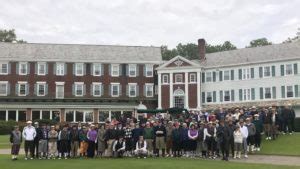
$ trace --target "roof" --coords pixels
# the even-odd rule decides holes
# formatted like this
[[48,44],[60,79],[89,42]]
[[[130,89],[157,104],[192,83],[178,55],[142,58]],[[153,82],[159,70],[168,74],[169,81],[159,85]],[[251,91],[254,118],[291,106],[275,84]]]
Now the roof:
[[215,67],[233,66],[234,65],[248,64],[264,62],[278,61],[285,60],[289,60],[300,59],[300,41],[296,42],[270,45],[266,46],[251,48],[246,48],[228,51],[213,53],[206,54],[206,60],[200,64],[206,68]]
[[92,45],[70,44],[52,44],[30,43],[10,43],[0,42],[0,61],[42,61],[71,62],[91,62],[114,63],[160,63],[162,60],[161,51],[161,47],[143,46],[129,46],[107,45]]

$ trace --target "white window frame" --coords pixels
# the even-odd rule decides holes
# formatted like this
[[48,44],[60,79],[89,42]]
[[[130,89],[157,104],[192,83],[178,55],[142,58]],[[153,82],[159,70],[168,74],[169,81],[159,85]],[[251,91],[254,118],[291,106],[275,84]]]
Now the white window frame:
[[[28,73],[28,63],[26,62],[19,62],[19,68],[18,72],[19,70],[19,75],[27,75]],[[22,65],[25,65],[25,69],[26,71],[24,74],[22,71]]]
[[[129,77],[136,77],[136,76],[137,72],[136,74],[137,70],[137,65],[135,64],[129,64],[128,67],[128,73]],[[133,76],[132,74],[131,76],[131,72],[134,72]]]
[[[206,92],[205,102],[208,103],[212,103],[213,101],[213,92]],[[211,101],[209,102],[207,101],[209,94],[211,97]]]
[[65,74],[65,63],[56,63],[56,75],[59,76],[64,76]]
[[[8,68],[9,70],[8,65],[8,63],[6,62],[4,63],[0,63],[0,75],[8,75],[8,70],[9,72]],[[6,65],[6,73],[3,73],[2,68],[3,70],[3,65]]]
[[[111,97],[119,97],[120,95],[120,83],[111,83],[111,90],[110,88],[111,92],[110,90],[111,94]],[[113,88],[116,87],[117,86],[118,91],[117,89],[118,93],[119,94],[115,95],[113,93]]]
[[[145,83],[145,88],[146,92],[145,90],[145,96],[148,97],[153,97],[154,95],[154,84],[152,83]],[[148,95],[148,87],[152,87],[152,94],[150,95]]]
[[[145,73],[146,77],[153,77],[153,65],[151,64],[145,64],[146,69],[145,70],[146,72]],[[151,75],[148,75],[148,72],[151,72]]]
[[[102,88],[102,83],[97,82],[93,82],[92,85],[93,95],[94,97],[98,97],[102,96],[102,90],[101,92]],[[96,86],[97,86],[101,87],[99,89],[99,93],[101,94],[97,95],[95,93]]]
[[[183,74],[175,74],[175,84],[182,84],[184,82],[183,79]],[[178,81],[178,78],[182,80],[180,81]]]
[[[272,76],[272,66],[264,66],[263,69],[263,76],[264,78],[268,78]],[[266,76],[265,73],[265,69],[268,68],[269,68],[270,71],[268,72],[270,73],[269,76]]]
[[[23,82],[19,81],[18,84],[18,96],[26,96],[27,92],[28,94],[27,88],[28,82],[25,82],[21,81]],[[21,85],[25,85],[25,94],[22,94],[20,93],[21,89]]]
[[[205,72],[205,82],[208,83],[213,82],[213,73],[211,72]],[[208,76],[209,78],[208,74],[210,74],[210,81],[208,81]]]
[[[84,74],[84,63],[75,63],[75,75],[78,76],[83,76]],[[80,65],[82,69],[80,70],[79,67]],[[77,71],[81,71],[81,73],[80,73]]]
[[[56,90],[55,92],[56,96],[55,94],[56,99],[63,99],[64,97],[64,86],[65,82],[55,82],[56,86],[56,89],[55,87]],[[63,86],[63,90],[62,94],[63,96],[62,97],[58,97],[58,92],[57,87],[59,86]]]
[[5,84],[6,85],[6,89],[5,94],[1,94],[0,92],[0,96],[7,96],[8,94],[8,81],[0,81],[0,85],[1,85]]
[[251,68],[243,68],[242,71],[242,80],[246,80],[251,79]]
[[[36,95],[37,93],[37,96],[45,96],[46,94],[46,82],[36,82],[37,89],[36,93],[37,91]],[[43,85],[44,87],[44,94],[40,95],[39,93],[40,85]]]
[[[118,64],[111,64],[111,76],[114,77],[119,77],[120,75],[120,65]],[[117,68],[116,69],[116,70],[113,69]]]
[[[286,98],[294,98],[295,96],[294,85],[286,85],[285,88],[286,93],[284,94],[286,94]],[[292,88],[293,96],[292,97],[288,97],[288,87],[291,87]]]
[[[272,87],[264,87],[263,90],[263,97],[265,100],[269,100],[272,99],[273,96]],[[270,98],[266,98],[265,95],[266,97],[266,88],[270,88]]]
[[[197,76],[196,78],[196,73],[190,73],[189,78],[190,78],[189,81],[191,83],[197,83],[197,78],[196,80]],[[193,80],[192,81],[192,76],[195,76],[193,78],[195,79]]]
[[[231,91],[229,90],[223,90],[223,102],[231,102]],[[225,98],[226,95],[224,94],[227,92],[229,92],[229,101],[226,101]]]
[[[226,81],[230,81],[231,79],[231,70],[224,70],[223,73],[223,80]],[[225,72],[228,72],[228,79],[225,79]]]
[[[137,83],[128,83],[128,96],[131,97],[136,97],[137,95]],[[134,90],[135,94],[133,95],[131,95],[131,87],[134,87]]]
[[[167,74],[163,74],[162,77],[162,84],[169,84],[169,75]],[[166,79],[165,80],[165,78],[166,78]]]
[[[100,63],[94,63],[93,66],[93,76],[101,76],[102,72],[102,64]],[[99,74],[96,74],[96,67],[99,67],[100,70],[98,70],[99,72]]]
[[249,88],[245,89],[241,89],[243,90],[242,93],[242,97],[243,99],[241,100],[246,101],[250,101],[251,99],[251,89]]
[[[76,97],[80,97],[84,95],[83,92],[84,94],[84,82],[75,82],[74,85],[74,93]],[[80,85],[82,88],[82,93],[81,94],[77,94],[77,91],[79,87]]]
[[[37,75],[43,75],[41,76],[46,75],[46,63],[44,62],[38,62],[37,65]],[[41,66],[44,66],[44,72],[42,73],[40,72]]]
[[[285,67],[285,72],[284,72],[286,76],[290,76],[294,74],[294,64],[286,64]],[[291,65],[291,73],[289,74],[287,73],[287,69],[288,65]]]

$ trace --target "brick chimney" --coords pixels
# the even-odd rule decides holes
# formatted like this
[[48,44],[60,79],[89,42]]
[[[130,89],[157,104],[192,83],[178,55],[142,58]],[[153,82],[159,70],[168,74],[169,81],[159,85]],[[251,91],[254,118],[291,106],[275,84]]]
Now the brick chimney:
[[198,39],[198,45],[199,55],[199,59],[202,61],[206,59],[205,56],[206,51],[205,46],[205,42],[206,44],[205,39]]

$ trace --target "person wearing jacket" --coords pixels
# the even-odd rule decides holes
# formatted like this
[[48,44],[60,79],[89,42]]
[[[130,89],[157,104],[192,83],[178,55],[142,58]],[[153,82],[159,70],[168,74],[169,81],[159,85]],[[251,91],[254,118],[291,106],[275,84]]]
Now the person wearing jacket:
[[242,148],[243,138],[244,137],[243,134],[240,129],[240,125],[236,125],[236,126],[235,130],[233,134],[234,138],[234,145],[235,143],[234,148],[235,146],[234,151],[234,157],[233,157],[234,159],[239,158],[240,160],[241,156],[241,152]]
[[17,156],[19,155],[20,146],[22,142],[22,135],[19,129],[19,126],[15,126],[13,131],[11,132],[10,136],[11,150],[12,160],[17,160]]
[[55,126],[51,126],[51,128],[49,132],[48,133],[48,159],[51,159],[52,157],[54,160],[57,152],[57,143],[58,133],[55,129]]
[[256,131],[254,137],[254,151],[260,151],[261,141],[261,134],[263,131],[263,125],[260,119],[259,118],[259,114],[255,114],[254,117],[254,119],[253,123],[255,126]]
[[97,131],[95,130],[95,126],[93,123],[90,127],[90,129],[87,134],[88,142],[87,157],[92,158],[94,157],[95,153],[95,144],[97,141]]
[[70,137],[69,135],[68,126],[66,125],[62,127],[64,128],[59,132],[58,137],[59,142],[60,140],[60,144],[59,159],[61,159],[63,155],[66,160],[68,156],[68,146]]
[[166,129],[163,125],[161,121],[158,121],[158,127],[157,125],[154,129],[154,134],[155,138],[156,146],[157,157],[159,157],[159,150],[162,150],[162,156],[165,157],[166,140]]
[[173,157],[180,157],[181,153],[180,155],[181,149],[181,144],[180,140],[181,134],[180,136],[181,132],[180,126],[179,122],[177,122],[175,123],[175,127],[172,131],[172,151]]
[[97,145],[98,143],[97,151],[97,155],[101,157],[103,156],[103,154],[105,151],[106,144],[104,138],[105,131],[105,127],[104,125],[100,125],[100,128],[98,129],[97,136]]
[[183,123],[182,126],[182,128],[180,130],[180,138],[181,148],[183,151],[183,155],[181,155],[185,157],[187,156],[188,146],[189,146],[188,143],[189,138],[188,137],[188,130],[187,123]]
[[119,136],[118,140],[114,142],[112,149],[113,148],[114,157],[121,158],[122,158],[125,151],[126,145],[126,144],[122,135],[120,136]]
[[216,128],[212,121],[211,120],[206,128],[204,128],[204,134],[203,139],[207,145],[208,149],[208,157],[214,159],[216,158],[215,154],[216,148]]
[[80,148],[80,157],[85,157],[87,153],[88,145],[88,140],[87,136],[88,128],[87,130],[86,126],[82,126],[82,129],[80,130],[79,131]]
[[154,152],[152,151],[154,150],[153,147],[153,142],[154,136],[153,127],[150,126],[150,122],[146,122],[146,127],[144,129],[144,139],[147,143],[148,147],[148,149],[150,156],[153,155]]
[[138,142],[136,143],[136,147],[134,151],[135,155],[139,158],[142,158],[140,157],[146,158],[148,152],[147,149],[147,143],[144,139],[143,136],[140,136]]
[[247,158],[248,158],[247,143],[248,134],[248,130],[247,126],[244,125],[244,121],[241,119],[239,123],[241,132],[242,132],[243,137],[243,141],[242,145],[244,152],[244,157]]
[[70,131],[70,135],[71,149],[70,154],[71,152],[70,156],[73,157],[77,157],[78,150],[79,146],[79,131],[76,125],[73,125],[71,130]]
[[247,147],[247,151],[249,152],[253,152],[254,150],[254,145],[255,137],[256,129],[254,124],[252,123],[250,118],[247,118],[246,120],[246,124],[245,124],[248,130],[247,145],[248,145]]
[[190,123],[190,127],[188,131],[189,145],[189,152],[188,157],[191,156],[191,157],[195,157],[196,153],[197,143],[198,134],[198,130],[195,128],[195,124],[194,123]]
[[275,140],[277,138],[278,132],[279,121],[278,114],[275,107],[273,107],[272,109],[271,107],[270,119],[269,117],[271,129],[270,134],[272,139]]
[[218,128],[217,129],[217,138],[219,139],[221,151],[222,153],[222,158],[223,156],[222,160],[228,161],[229,153],[229,141],[231,137],[231,134],[230,129],[226,124],[225,126],[225,122],[224,120],[220,120],[220,124]]
[[36,134],[36,129],[32,126],[32,122],[31,121],[27,121],[27,125],[23,130],[22,135],[25,141],[25,147],[24,145],[25,153],[25,160],[27,160],[28,158],[28,151],[30,151],[30,155],[31,157],[30,159],[33,159],[34,157],[34,140],[36,136],[37,132]]
[[38,131],[37,129],[37,139],[39,143],[38,147],[39,149],[39,153],[38,155],[39,159],[45,158],[43,159],[47,158],[48,154],[48,129],[46,128],[46,124],[42,124],[40,128],[39,129]]

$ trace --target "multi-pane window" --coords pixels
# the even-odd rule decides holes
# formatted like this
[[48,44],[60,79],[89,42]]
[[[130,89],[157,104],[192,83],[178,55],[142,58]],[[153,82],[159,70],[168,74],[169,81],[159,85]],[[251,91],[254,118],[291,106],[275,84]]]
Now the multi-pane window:
[[164,74],[166,75],[162,75],[162,83],[164,84],[168,84],[169,83],[169,79],[168,75]]
[[294,93],[293,86],[286,86],[286,93],[287,97],[294,97]]
[[206,72],[206,82],[212,82],[212,72]]
[[84,64],[82,63],[76,63],[75,66],[75,75],[78,76],[83,76],[84,72]]
[[147,77],[152,77],[153,75],[153,65],[151,64],[147,64],[145,65],[146,69],[145,68],[146,74],[145,72],[146,76]]
[[101,64],[99,63],[94,63],[93,66],[93,76],[101,76],[101,71],[102,67],[101,69]]
[[145,86],[146,92],[145,90],[146,96],[147,97],[153,97],[153,84],[146,84]]
[[37,96],[45,96],[46,94],[46,83],[44,82],[37,82]]
[[230,91],[224,91],[224,101],[230,101]]
[[27,84],[28,86],[27,82],[19,82],[18,85],[18,96],[26,96],[27,94]]
[[1,75],[5,75],[8,74],[8,63],[0,63],[0,73]]
[[101,96],[102,95],[101,91],[102,87],[102,84],[100,83],[93,83],[93,96]]
[[270,77],[271,75],[271,67],[269,66],[265,66],[264,69],[264,77]]
[[243,99],[244,101],[248,101],[251,100],[251,89],[244,89],[243,92]]
[[224,71],[224,80],[230,80],[230,72],[231,71],[228,70]]
[[181,74],[175,74],[175,83],[183,83],[183,75]]
[[120,84],[111,84],[111,96],[114,97],[118,97],[119,96]]
[[190,83],[196,83],[196,74],[195,73],[191,73],[190,76]]
[[118,75],[119,77],[119,71],[120,67],[119,64],[112,64],[111,67],[111,76],[117,77]]
[[136,77],[136,68],[137,68],[136,64],[129,64],[129,68],[128,66],[129,72],[129,77]]
[[80,82],[81,83],[75,83],[75,96],[83,96],[84,86],[84,84]]
[[59,99],[63,99],[64,97],[64,83],[62,82],[56,82],[56,98]]
[[135,84],[130,84],[128,85],[129,97],[136,97],[136,95],[137,85]]
[[8,82],[0,82],[0,96],[7,96],[8,92]]
[[244,68],[246,69],[242,69],[242,78],[243,80],[250,79],[250,68]]
[[287,64],[286,67],[286,75],[290,75],[293,74],[293,65],[291,64]]
[[56,75],[60,76],[64,76],[64,74],[65,72],[64,73],[65,67],[64,69],[65,65],[64,63],[56,63]]
[[264,91],[265,100],[266,99],[271,99],[272,97],[272,92],[270,87],[266,87]]
[[212,92],[207,92],[206,101],[208,103],[212,102]]
[[46,63],[38,63],[37,66],[38,69],[37,72],[38,70],[37,74],[40,75],[45,75],[46,73]]
[[20,62],[19,65],[19,74],[22,75],[27,75],[28,73],[28,63],[24,62]]

